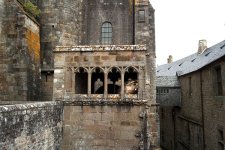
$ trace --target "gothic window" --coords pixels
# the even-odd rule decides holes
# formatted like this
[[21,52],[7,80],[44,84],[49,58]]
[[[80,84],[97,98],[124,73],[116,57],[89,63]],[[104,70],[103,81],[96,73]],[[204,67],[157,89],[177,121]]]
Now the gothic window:
[[125,83],[124,84],[125,94],[137,94],[138,92],[138,74],[136,69],[132,67],[129,67],[128,69],[127,67],[124,78]]
[[91,93],[94,94],[104,94],[104,73],[103,69],[102,69],[98,67],[96,68],[94,68],[92,73],[91,80]]
[[110,22],[106,22],[102,24],[101,33],[101,38],[102,36],[101,40],[101,43],[104,44],[111,44],[112,42],[112,24]]
[[108,74],[108,82],[107,80],[108,84],[107,82],[108,90],[108,94],[120,94],[121,90],[122,81],[121,80],[120,70],[118,68],[114,67],[112,68],[111,68]]
[[139,10],[138,13],[138,22],[145,22],[145,11],[143,10]]
[[83,68],[78,68],[77,70],[76,68],[75,81],[75,93],[78,94],[87,94],[88,84],[88,75],[87,71]]

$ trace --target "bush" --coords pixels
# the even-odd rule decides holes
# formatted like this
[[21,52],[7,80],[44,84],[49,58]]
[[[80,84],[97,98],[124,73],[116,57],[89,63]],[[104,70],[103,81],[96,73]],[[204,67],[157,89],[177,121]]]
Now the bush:
[[25,10],[26,11],[35,17],[35,18],[39,18],[41,12],[39,8],[31,2],[29,0],[27,3],[26,1],[23,5]]

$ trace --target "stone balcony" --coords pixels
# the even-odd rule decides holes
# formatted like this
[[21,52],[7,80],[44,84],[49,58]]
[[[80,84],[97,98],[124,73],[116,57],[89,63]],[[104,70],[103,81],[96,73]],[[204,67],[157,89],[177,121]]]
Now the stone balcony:
[[[53,96],[55,100],[59,99],[64,100],[88,99],[95,100],[112,100],[112,101],[128,99],[133,100],[143,100],[145,94],[146,96],[145,90],[146,80],[145,76],[146,70],[146,45],[92,45],[88,46],[84,45],[80,45],[78,46],[57,46],[54,52],[54,65],[55,69],[54,74],[54,92]],[[96,84],[102,85],[100,87],[96,88],[95,85]],[[98,90],[94,90],[95,88]]]

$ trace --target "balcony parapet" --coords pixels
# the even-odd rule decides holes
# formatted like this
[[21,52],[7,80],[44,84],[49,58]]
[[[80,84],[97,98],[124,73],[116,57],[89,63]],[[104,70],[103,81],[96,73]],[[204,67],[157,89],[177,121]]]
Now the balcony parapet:
[[146,51],[146,45],[80,45],[76,46],[56,46],[56,50],[55,48],[54,52],[73,52],[71,51],[78,52],[85,52],[102,51]]

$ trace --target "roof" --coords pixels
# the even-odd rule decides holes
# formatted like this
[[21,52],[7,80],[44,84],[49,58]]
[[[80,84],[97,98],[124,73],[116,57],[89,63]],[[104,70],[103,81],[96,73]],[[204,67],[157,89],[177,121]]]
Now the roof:
[[208,48],[202,53],[201,54],[195,53],[191,55],[179,60],[169,64],[165,64],[157,67],[157,70],[156,75],[159,76],[181,76],[198,70],[219,59],[225,56],[225,40],[221,42],[209,48]]

